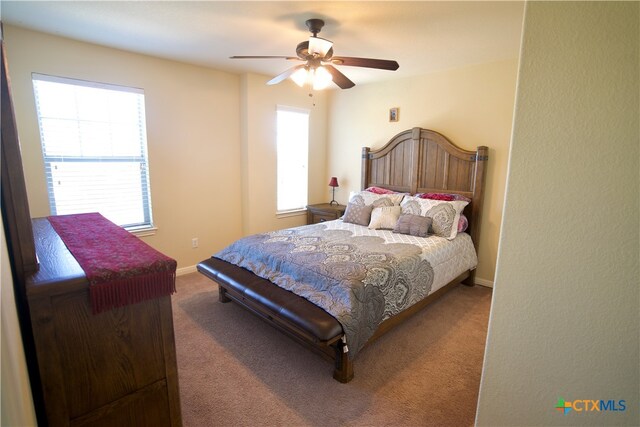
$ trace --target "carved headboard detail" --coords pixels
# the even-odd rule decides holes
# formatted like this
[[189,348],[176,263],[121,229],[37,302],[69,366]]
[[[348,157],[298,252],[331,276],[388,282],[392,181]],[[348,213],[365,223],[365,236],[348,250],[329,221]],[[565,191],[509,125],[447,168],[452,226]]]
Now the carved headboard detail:
[[469,197],[473,201],[466,207],[464,212],[469,221],[469,232],[477,249],[484,191],[483,191],[486,163],[488,159],[488,148],[480,145],[475,152],[461,149],[455,145],[443,135],[435,131],[416,127],[399,133],[380,149],[371,151],[367,146],[362,148],[362,189],[372,186],[413,194],[427,192],[454,193]]

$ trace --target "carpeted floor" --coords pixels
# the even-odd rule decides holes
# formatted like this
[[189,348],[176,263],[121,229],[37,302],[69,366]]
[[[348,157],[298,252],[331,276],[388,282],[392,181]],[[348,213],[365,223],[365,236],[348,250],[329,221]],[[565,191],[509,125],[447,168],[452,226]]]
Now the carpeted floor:
[[474,422],[492,290],[482,287],[458,286],[439,300],[362,351],[354,362],[355,378],[346,385],[332,379],[332,365],[233,303],[224,304],[217,302],[217,286],[198,272],[178,277],[178,292],[172,297],[183,422],[185,427],[208,426],[263,426],[271,425],[294,426],[469,426]]

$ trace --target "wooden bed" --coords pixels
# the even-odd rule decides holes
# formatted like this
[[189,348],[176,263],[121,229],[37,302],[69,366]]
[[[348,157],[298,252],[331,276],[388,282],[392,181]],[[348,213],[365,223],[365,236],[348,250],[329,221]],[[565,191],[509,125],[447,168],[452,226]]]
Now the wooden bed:
[[[468,230],[477,252],[483,199],[483,187],[486,163],[488,159],[488,147],[481,146],[475,151],[462,150],[438,132],[420,128],[414,128],[397,134],[382,148],[374,151],[365,146],[362,151],[362,189],[374,186],[411,194],[427,192],[454,193],[466,196],[472,200],[464,212],[470,222]],[[233,301],[256,314],[278,329],[335,364],[334,378],[341,382],[349,382],[353,377],[353,362],[343,349],[343,329],[339,322],[327,312],[307,300],[273,284],[240,267],[212,257],[199,263],[197,270],[219,284],[219,301],[226,302]],[[469,285],[474,285],[474,271],[465,271],[449,283],[399,314],[382,322],[367,343],[373,341],[389,330],[426,306],[450,289],[462,282]]]

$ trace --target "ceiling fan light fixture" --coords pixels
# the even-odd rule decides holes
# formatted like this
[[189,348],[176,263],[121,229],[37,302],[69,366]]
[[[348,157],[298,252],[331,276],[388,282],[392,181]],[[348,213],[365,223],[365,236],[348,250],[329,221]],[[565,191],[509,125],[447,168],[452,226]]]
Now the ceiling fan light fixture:
[[294,72],[291,76],[291,78],[298,86],[303,87],[308,78],[309,73],[307,69],[305,68],[301,68]]
[[308,48],[309,54],[313,55],[317,55],[321,58],[324,58],[332,47],[333,43],[331,41],[315,36],[309,37],[309,43]]
[[313,90],[322,90],[328,87],[333,80],[332,75],[328,72],[326,68],[320,65],[315,71],[313,78]]
[[316,69],[307,67],[301,68],[294,72],[290,77],[298,86],[303,87],[306,85],[313,88],[313,90],[322,90],[328,87],[333,80],[332,76],[326,68],[322,66],[319,66],[315,68]]

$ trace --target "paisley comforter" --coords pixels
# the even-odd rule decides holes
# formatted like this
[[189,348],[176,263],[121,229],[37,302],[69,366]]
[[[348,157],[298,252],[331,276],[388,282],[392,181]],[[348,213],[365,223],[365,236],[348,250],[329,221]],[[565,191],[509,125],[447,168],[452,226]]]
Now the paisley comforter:
[[247,269],[257,275],[314,303],[335,317],[343,325],[351,359],[360,350],[382,322],[416,303],[466,270],[476,267],[477,259],[470,237],[463,233],[451,241],[437,237],[421,238],[397,234],[390,231],[374,230],[338,220],[255,235],[242,238],[213,256]]

